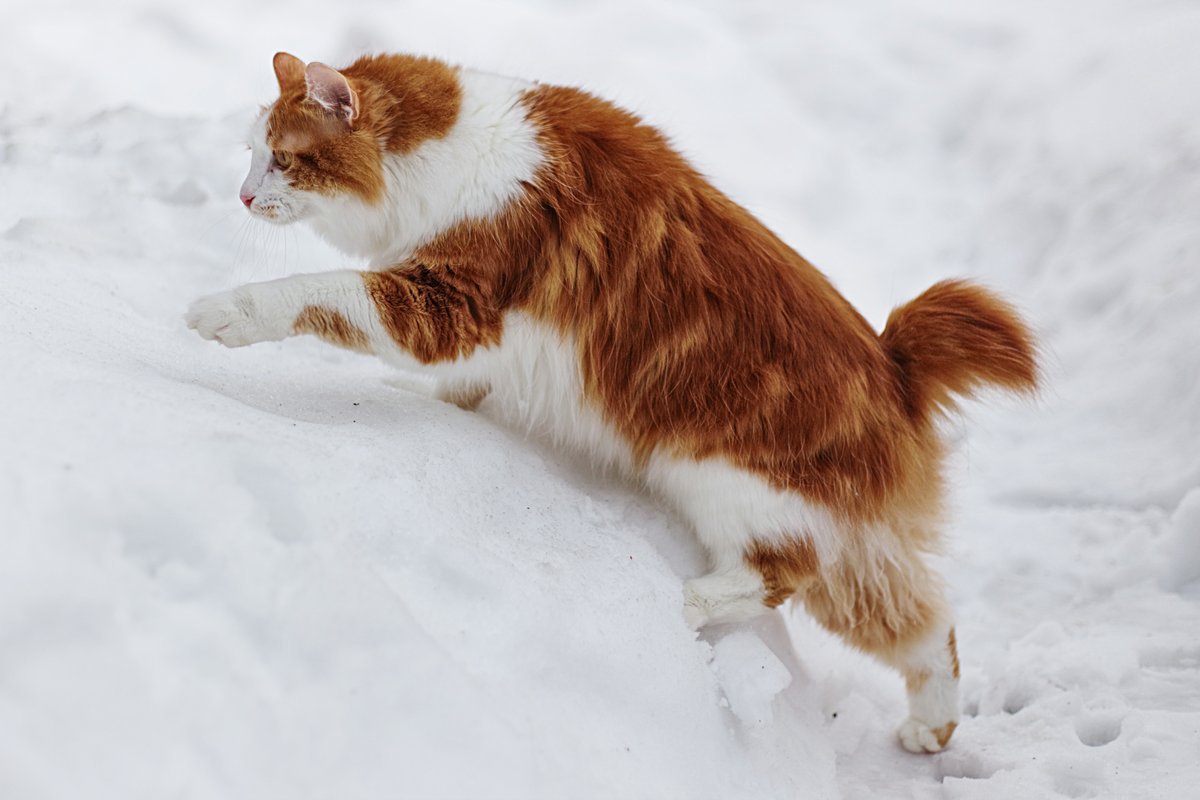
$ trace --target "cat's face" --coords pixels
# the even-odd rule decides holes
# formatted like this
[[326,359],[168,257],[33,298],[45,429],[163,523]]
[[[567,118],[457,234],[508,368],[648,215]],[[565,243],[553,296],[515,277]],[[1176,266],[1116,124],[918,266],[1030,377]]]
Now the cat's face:
[[276,54],[274,64],[281,97],[259,115],[250,134],[251,166],[239,193],[242,201],[253,215],[283,225],[308,217],[317,216],[348,200],[372,203],[381,197],[384,183],[380,148],[376,135],[365,125],[358,95],[343,74],[317,62],[307,65],[287,53]]

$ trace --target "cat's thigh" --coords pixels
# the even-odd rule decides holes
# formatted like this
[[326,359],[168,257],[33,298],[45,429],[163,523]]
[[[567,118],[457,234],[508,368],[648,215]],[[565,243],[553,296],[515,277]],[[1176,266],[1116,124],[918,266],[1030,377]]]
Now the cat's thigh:
[[644,471],[646,483],[669,500],[691,525],[709,557],[711,573],[686,583],[685,614],[693,626],[750,619],[783,602],[815,566],[818,555],[830,552],[838,534],[830,514],[798,494],[775,488],[765,478],[722,459],[691,459],[654,454]]

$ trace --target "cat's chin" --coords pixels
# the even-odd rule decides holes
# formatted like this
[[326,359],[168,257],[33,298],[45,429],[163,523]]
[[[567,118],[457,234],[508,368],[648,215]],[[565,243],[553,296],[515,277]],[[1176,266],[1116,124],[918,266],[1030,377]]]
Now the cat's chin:
[[300,220],[302,216],[297,210],[284,206],[269,206],[262,208],[253,208],[249,211],[253,217],[279,226],[289,225]]
[[285,226],[290,225],[297,221],[296,217],[277,215],[267,216],[263,215],[258,217],[258,218],[277,226]]

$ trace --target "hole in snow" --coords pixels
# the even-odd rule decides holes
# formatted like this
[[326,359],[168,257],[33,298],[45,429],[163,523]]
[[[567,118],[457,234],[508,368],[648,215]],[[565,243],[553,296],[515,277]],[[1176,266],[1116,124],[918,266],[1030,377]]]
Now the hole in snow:
[[1080,742],[1090,747],[1098,747],[1108,744],[1118,738],[1121,731],[1123,715],[1115,713],[1096,713],[1082,717],[1076,721],[1075,729]]
[[940,754],[935,764],[938,779],[941,783],[947,778],[956,778],[982,780],[990,778],[999,770],[1012,768],[1012,763],[1004,763],[981,753],[952,748]]

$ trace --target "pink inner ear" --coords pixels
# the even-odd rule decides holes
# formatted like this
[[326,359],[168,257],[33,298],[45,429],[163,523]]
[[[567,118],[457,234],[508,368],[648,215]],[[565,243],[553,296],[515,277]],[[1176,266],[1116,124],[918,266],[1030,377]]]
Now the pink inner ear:
[[308,65],[305,71],[305,77],[309,97],[313,99],[326,109],[348,122],[352,121],[357,114],[357,99],[347,80],[341,73],[319,62],[313,62]]

